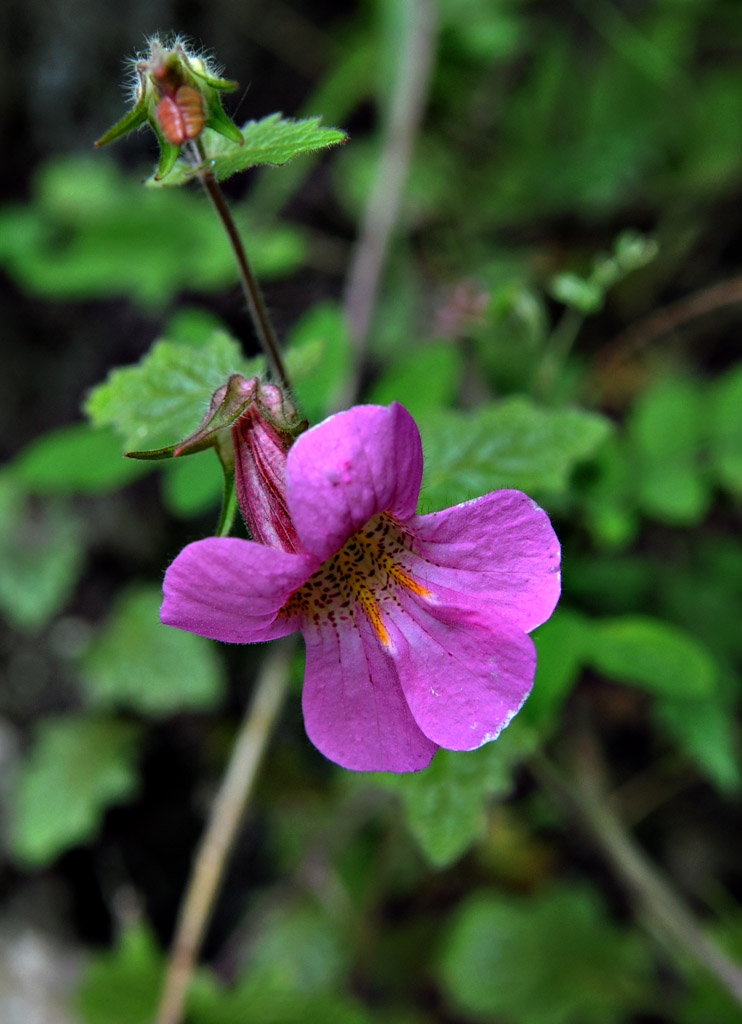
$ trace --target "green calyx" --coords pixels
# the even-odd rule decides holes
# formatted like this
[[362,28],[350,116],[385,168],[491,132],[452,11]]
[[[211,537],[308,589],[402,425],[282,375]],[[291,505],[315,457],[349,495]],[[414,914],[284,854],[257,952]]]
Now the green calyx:
[[169,173],[179,156],[184,141],[199,138],[204,128],[209,128],[241,146],[243,142],[242,132],[222,108],[221,93],[237,88],[237,83],[221,77],[202,56],[189,51],[181,40],[177,39],[167,48],[155,37],[150,43],[147,53],[135,62],[134,106],[96,141],[96,147],[107,144],[148,122],[156,135],[160,149],[160,156],[154,179],[159,180]]
[[158,449],[126,452],[127,457],[142,460],[158,460],[197,453],[213,446],[219,451],[222,445],[224,431],[229,430],[250,406],[256,406],[263,418],[269,421],[280,431],[296,436],[307,428],[307,422],[300,419],[291,400],[277,385],[266,384],[257,376],[248,379],[237,373],[230,376],[227,382],[213,393],[208,407],[198,427],[188,437],[173,444]]

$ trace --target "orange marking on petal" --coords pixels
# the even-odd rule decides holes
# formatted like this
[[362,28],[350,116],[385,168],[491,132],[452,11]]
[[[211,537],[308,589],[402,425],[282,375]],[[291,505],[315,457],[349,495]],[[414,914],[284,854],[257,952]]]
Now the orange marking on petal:
[[390,640],[389,635],[382,621],[378,607],[371,594],[365,587],[358,587],[357,594],[360,603],[365,613],[376,633],[381,643],[385,646],[390,646]]
[[399,583],[417,595],[423,597],[427,597],[431,595],[431,591],[426,588],[415,580],[406,572],[393,562],[388,571],[398,584]]

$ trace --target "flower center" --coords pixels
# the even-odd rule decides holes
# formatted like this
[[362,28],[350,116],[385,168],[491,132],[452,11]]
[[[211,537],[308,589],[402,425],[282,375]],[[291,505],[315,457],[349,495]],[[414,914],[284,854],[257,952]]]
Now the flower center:
[[336,626],[353,620],[354,612],[359,608],[369,621],[382,644],[390,646],[390,638],[382,618],[381,608],[392,603],[399,606],[399,587],[422,597],[430,596],[430,591],[414,579],[400,563],[406,551],[405,534],[399,523],[389,513],[380,513],[371,518],[364,527],[349,538],[341,549],[325,561],[306,582],[293,593],[281,611],[288,616],[297,614],[318,624],[326,620]]

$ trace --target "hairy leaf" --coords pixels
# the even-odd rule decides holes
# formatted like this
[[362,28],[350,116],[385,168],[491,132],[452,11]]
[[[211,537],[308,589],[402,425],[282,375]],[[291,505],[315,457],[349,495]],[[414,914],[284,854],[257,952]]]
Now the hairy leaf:
[[426,507],[437,508],[458,503],[494,489],[506,487],[520,488],[530,493],[544,493],[564,491],[575,465],[593,454],[609,434],[610,423],[600,415],[577,409],[542,409],[524,398],[512,398],[496,404],[483,405],[472,413],[449,411],[424,419],[421,426],[426,462],[422,499]]
[[[211,171],[219,181],[255,166],[268,164],[281,165],[299,155],[345,142],[348,136],[339,129],[321,127],[321,117],[314,117],[298,120],[282,118],[281,113],[274,113],[258,121],[249,120],[241,127],[244,143],[240,145],[208,129],[204,131],[202,139]],[[181,158],[176,163],[172,171],[159,180],[152,177],[147,181],[148,185],[178,185],[194,176],[194,169],[187,161]]]
[[138,450],[152,448],[180,440],[196,428],[206,409],[213,392],[226,381],[232,373],[238,372],[249,378],[262,367],[262,360],[244,361],[236,341],[223,332],[216,332],[202,345],[196,348],[192,345],[164,340],[157,341],[137,365],[112,370],[106,381],[91,392],[85,404],[85,411],[95,426],[112,426],[122,438],[126,448]]

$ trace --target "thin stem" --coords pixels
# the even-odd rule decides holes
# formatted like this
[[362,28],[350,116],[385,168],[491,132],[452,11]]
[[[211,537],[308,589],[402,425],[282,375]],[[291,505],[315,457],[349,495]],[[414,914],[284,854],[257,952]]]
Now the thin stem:
[[411,160],[414,142],[425,102],[434,53],[436,16],[435,5],[429,0],[403,0],[407,9],[407,24],[396,65],[399,69],[399,80],[394,88],[382,142],[382,150],[349,269],[344,299],[345,314],[356,351],[354,370],[355,378],[348,385],[346,399],[351,401],[357,392],[363,356],[379,285],[391,237],[398,220],[402,195]]
[[668,882],[648,859],[641,848],[625,830],[596,781],[600,774],[590,760],[582,759],[574,782],[567,780],[545,757],[537,757],[531,761],[532,770],[541,783],[584,823],[596,842],[606,860],[634,897],[639,913],[649,931],[670,948],[680,946],[696,962],[711,972],[736,1002],[742,1005],[742,970],[703,931],[692,912]]
[[607,344],[595,372],[599,386],[604,387],[606,382],[610,382],[613,374],[627,361],[657,340],[682,328],[691,321],[718,311],[725,307],[742,303],[742,276],[737,276],[701,289],[654,311],[624,330]]
[[584,315],[571,308],[567,308],[562,315],[548,341],[546,349],[537,373],[533,390],[535,396],[543,399],[551,397],[559,374],[565,365],[585,319]]
[[197,176],[208,196],[226,232],[233,250],[249,312],[259,340],[262,346],[276,380],[290,391],[290,384],[280,350],[278,340],[256,278],[250,266],[242,240],[220,187],[211,171],[203,166],[206,156],[200,140],[196,140],[195,149],[198,157],[196,171]]
[[188,887],[182,902],[155,1024],[179,1024],[181,1018],[189,984],[204,937],[227,861],[235,840],[246,805],[255,783],[257,773],[286,693],[291,642],[274,642],[258,678],[252,702],[242,723],[227,771],[212,808],[209,821],[197,853]]

